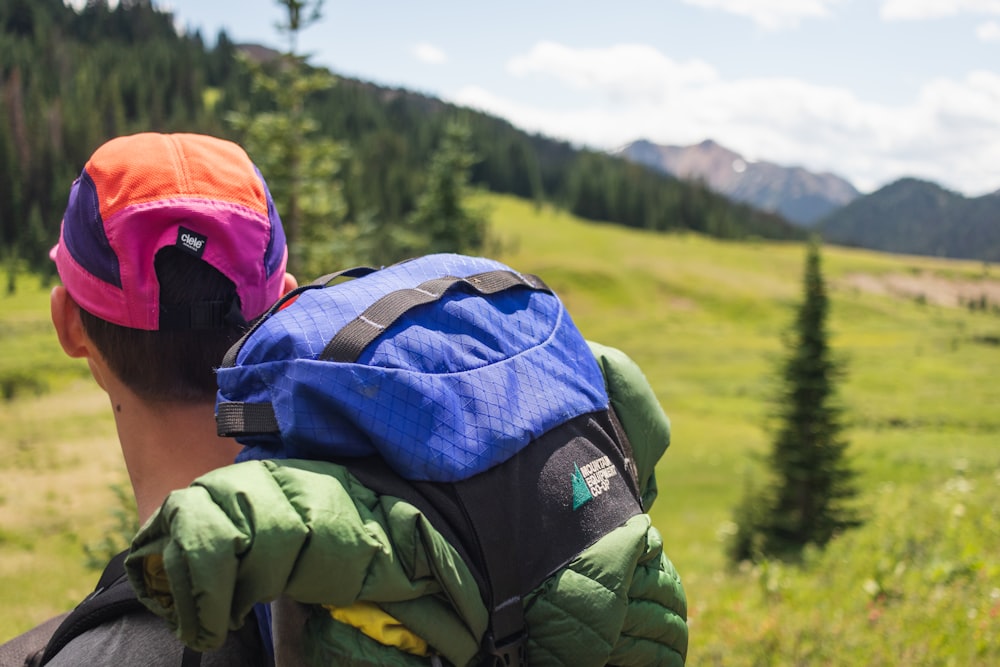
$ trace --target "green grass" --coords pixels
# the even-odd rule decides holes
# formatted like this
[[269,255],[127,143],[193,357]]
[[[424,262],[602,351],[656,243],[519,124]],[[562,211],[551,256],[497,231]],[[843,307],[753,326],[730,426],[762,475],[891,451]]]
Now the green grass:
[[108,522],[114,497],[110,486],[126,480],[107,399],[90,378],[85,361],[66,358],[58,344],[49,319],[48,300],[49,289],[32,277],[21,277],[16,294],[0,296],[0,382],[10,382],[10,395],[0,395],[0,603],[0,641],[72,606],[93,588],[96,574],[87,570],[82,546],[97,539]]
[[0,296],[0,307],[2,311],[0,318],[0,348],[4,351],[0,359],[0,400],[8,400],[18,396],[43,394],[51,389],[58,389],[77,379],[88,377],[86,365],[69,359],[59,352],[58,344],[49,317],[48,302],[49,286],[41,283],[36,276],[21,276],[17,282],[17,290],[13,295],[5,293]]
[[[992,639],[1000,628],[1000,570],[992,561],[1000,546],[1000,493],[996,449],[1000,432],[1000,347],[980,342],[1000,333],[1000,317],[956,307],[933,306],[910,296],[882,296],[854,288],[851,276],[929,273],[955,280],[983,280],[984,266],[828,247],[823,250],[824,272],[831,294],[831,342],[849,370],[840,390],[849,425],[850,454],[860,474],[861,506],[869,523],[810,556],[801,568],[775,564],[729,572],[721,548],[745,482],[763,477],[756,458],[768,450],[768,397],[773,388],[773,372],[799,296],[805,251],[801,244],[726,243],[693,236],[662,236],[577,221],[549,210],[536,220],[530,207],[511,199],[493,199],[494,223],[510,248],[504,258],[519,269],[540,273],[564,298],[585,336],[622,348],[641,364],[673,423],[673,444],[658,469],[661,493],[652,515],[685,582],[691,613],[690,665],[880,664],[983,665],[1000,664],[1000,646]],[[875,581],[884,581],[890,593],[871,592]],[[955,489],[971,489],[957,499]]]
[[[1000,482],[997,449],[1000,426],[1000,345],[1000,316],[939,305],[912,295],[884,296],[857,287],[856,276],[933,275],[957,281],[985,281],[983,264],[896,256],[832,247],[823,248],[824,272],[831,294],[831,342],[849,370],[840,392],[848,420],[849,452],[859,472],[865,525],[836,539],[826,550],[810,552],[801,567],[770,563],[731,572],[725,563],[722,542],[745,481],[762,478],[756,459],[768,449],[768,403],[774,371],[799,293],[805,250],[801,244],[764,242],[730,243],[689,235],[660,235],[591,223],[511,198],[487,196],[502,259],[518,269],[540,274],[563,298],[584,335],[628,352],[643,368],[672,421],[674,442],[658,468],[660,495],[652,515],[685,582],[691,611],[691,665],[1000,665],[1000,585]],[[0,335],[20,352],[3,356],[0,371],[21,372],[41,366],[48,393],[38,397],[29,392],[0,407],[0,639],[11,635],[80,597],[84,544],[108,526],[113,497],[109,486],[123,479],[110,416],[99,391],[85,381],[86,367],[65,359],[47,328],[47,293],[39,290],[17,297],[17,308],[1,300]]]

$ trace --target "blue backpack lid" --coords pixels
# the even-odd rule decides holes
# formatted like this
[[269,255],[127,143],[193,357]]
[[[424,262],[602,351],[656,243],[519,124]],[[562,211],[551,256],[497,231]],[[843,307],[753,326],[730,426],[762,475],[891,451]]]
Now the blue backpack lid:
[[510,458],[539,435],[571,418],[608,407],[608,399],[599,365],[559,299],[547,289],[516,287],[486,295],[458,286],[397,316],[353,361],[330,361],[322,356],[337,333],[395,295],[444,276],[468,279],[497,272],[519,275],[498,261],[456,255],[430,255],[395,265],[351,281],[301,292],[281,309],[267,315],[241,343],[231,366],[220,367],[218,405],[269,405],[276,428],[263,432],[244,432],[236,437],[247,447],[240,458],[283,458],[332,459],[379,454],[404,478],[452,482],[472,476]]

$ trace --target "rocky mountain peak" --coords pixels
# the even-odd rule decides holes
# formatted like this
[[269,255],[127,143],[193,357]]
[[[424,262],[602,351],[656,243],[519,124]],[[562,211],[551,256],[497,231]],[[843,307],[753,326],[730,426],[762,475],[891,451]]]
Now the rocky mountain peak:
[[654,168],[682,179],[701,180],[714,190],[731,198],[765,210],[779,213],[791,221],[803,225],[811,225],[832,211],[852,201],[860,195],[857,189],[845,179],[826,173],[814,173],[800,167],[787,167],[764,161],[752,161],[710,139],[706,139],[699,143],[688,146],[658,145],[647,140],[635,141],[618,152],[625,158]]

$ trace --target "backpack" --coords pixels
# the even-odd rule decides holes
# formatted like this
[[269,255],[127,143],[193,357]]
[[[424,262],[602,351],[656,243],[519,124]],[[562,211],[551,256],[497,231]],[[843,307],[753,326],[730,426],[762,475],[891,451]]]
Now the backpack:
[[542,280],[487,259],[439,253],[378,270],[362,268],[329,275],[284,296],[231,348],[218,371],[218,434],[237,438],[245,447],[241,459],[308,459],[340,463],[371,490],[409,502],[425,514],[469,566],[490,617],[481,655],[496,665],[527,665],[524,599],[531,591],[604,536],[643,511],[631,447],[608,396],[600,366],[560,300]]

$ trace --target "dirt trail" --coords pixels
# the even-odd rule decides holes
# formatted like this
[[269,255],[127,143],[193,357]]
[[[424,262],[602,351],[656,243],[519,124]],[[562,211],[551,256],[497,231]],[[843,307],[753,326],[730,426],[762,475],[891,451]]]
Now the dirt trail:
[[986,278],[976,280],[951,278],[925,272],[917,274],[890,274],[879,276],[868,274],[851,274],[838,281],[841,285],[871,293],[914,299],[923,298],[928,303],[937,305],[958,307],[984,298],[988,304],[1000,304],[1000,279]]

